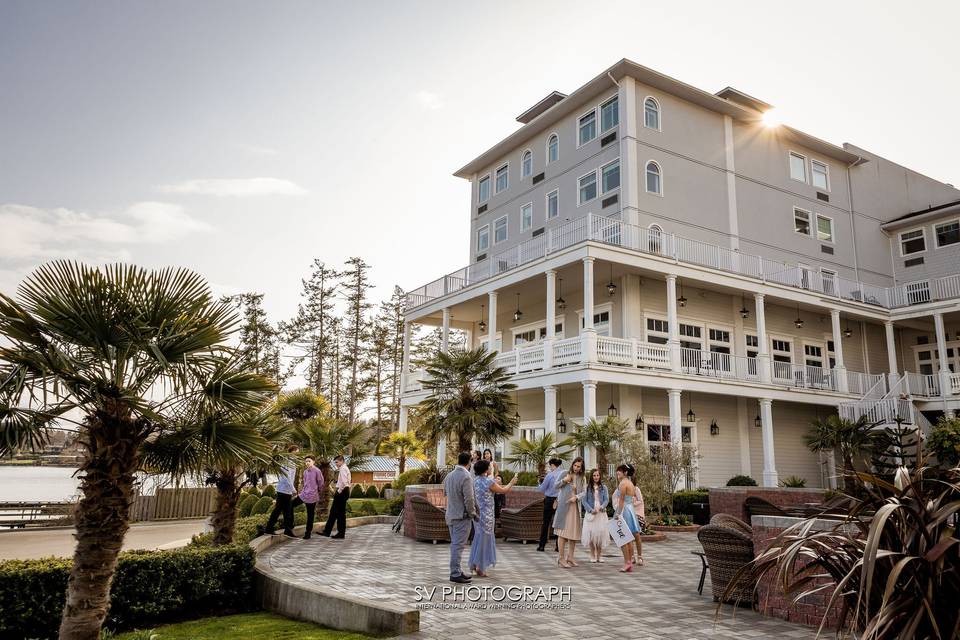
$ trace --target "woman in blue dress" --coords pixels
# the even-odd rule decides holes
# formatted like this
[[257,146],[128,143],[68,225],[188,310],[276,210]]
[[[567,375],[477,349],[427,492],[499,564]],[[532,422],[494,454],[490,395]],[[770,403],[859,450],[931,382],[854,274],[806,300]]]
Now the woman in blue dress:
[[506,486],[500,485],[491,475],[490,461],[480,460],[474,463],[473,468],[475,475],[475,493],[479,515],[478,521],[474,525],[474,535],[470,550],[469,563],[474,575],[480,577],[487,577],[486,569],[496,564],[494,494],[506,494],[511,490],[517,479],[516,474]]
[[[618,481],[618,487],[614,495],[614,506],[616,516],[622,517],[626,525],[634,536],[642,531],[634,509],[634,502],[636,494],[636,489],[631,479],[633,475],[633,466],[628,464],[622,464],[615,469]],[[634,564],[634,542],[624,544],[621,550],[624,560],[624,565],[620,572],[632,572]]]

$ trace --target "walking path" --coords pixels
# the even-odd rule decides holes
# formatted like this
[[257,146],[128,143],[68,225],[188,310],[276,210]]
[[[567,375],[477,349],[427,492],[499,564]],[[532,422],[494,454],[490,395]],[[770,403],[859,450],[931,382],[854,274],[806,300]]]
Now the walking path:
[[[403,637],[416,640],[483,636],[504,640],[579,640],[605,638],[656,640],[744,639],[775,638],[779,640],[814,639],[814,629],[764,617],[748,609],[724,608],[719,620],[715,620],[716,606],[710,595],[709,577],[702,596],[695,591],[702,565],[689,551],[700,548],[694,534],[669,534],[670,540],[644,546],[645,566],[630,574],[619,573],[618,551],[610,548],[603,564],[590,564],[587,554],[578,548],[578,568],[562,569],[556,565],[556,554],[536,552],[535,545],[497,542],[497,563],[488,579],[474,578],[474,586],[570,587],[569,608],[517,610],[494,609],[488,597],[483,608],[421,609],[421,632]],[[440,602],[440,588],[457,586],[448,581],[449,545],[418,542],[392,532],[388,525],[370,525],[348,529],[346,541],[315,536],[310,540],[285,541],[263,553],[260,557],[290,579],[336,589],[352,595],[416,608],[417,594],[438,586],[433,603]]]
[[[69,557],[73,555],[75,545],[74,530],[70,528],[57,528],[55,529],[31,529],[7,531],[0,532],[0,560],[13,559],[28,559],[55,556]],[[204,531],[206,519],[135,523],[131,526],[125,538],[123,550],[169,548],[186,545],[193,535]]]

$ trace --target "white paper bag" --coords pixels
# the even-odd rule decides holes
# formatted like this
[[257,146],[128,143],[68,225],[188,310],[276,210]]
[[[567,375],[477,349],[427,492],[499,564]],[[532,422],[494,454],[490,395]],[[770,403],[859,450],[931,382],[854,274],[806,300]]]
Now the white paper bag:
[[608,523],[608,529],[613,540],[619,548],[634,541],[633,535],[622,516],[614,516]]

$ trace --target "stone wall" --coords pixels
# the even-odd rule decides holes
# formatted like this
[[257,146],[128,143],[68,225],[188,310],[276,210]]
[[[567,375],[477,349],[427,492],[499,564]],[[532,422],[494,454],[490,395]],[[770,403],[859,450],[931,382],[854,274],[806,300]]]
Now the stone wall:
[[804,506],[810,503],[823,503],[825,493],[824,489],[801,488],[731,487],[709,488],[710,514],[725,513],[734,516],[750,524],[750,518],[744,506],[745,499],[749,496],[756,496],[764,499],[781,508],[787,508]]
[[[436,506],[445,509],[446,505],[446,497],[442,485],[407,485],[404,495],[404,535],[411,538],[416,538],[416,524],[413,510],[410,503],[411,496],[421,495]],[[544,494],[534,487],[515,486],[506,496],[505,508],[519,508],[527,505],[531,502],[542,502]]]
[[[836,602],[829,612],[827,606],[833,592],[833,587],[824,589],[793,602],[794,596],[787,597],[777,584],[772,571],[768,572],[758,585],[759,610],[764,614],[792,622],[818,627],[827,615],[824,629],[836,629],[839,622],[840,601]],[[801,521],[802,519],[771,516],[754,516],[753,521],[754,552],[758,556],[768,548],[773,540],[788,527]],[[837,521],[815,520],[813,530],[824,530],[836,526]],[[818,578],[806,586],[804,590],[809,590],[825,584],[835,584],[834,580],[827,578]]]

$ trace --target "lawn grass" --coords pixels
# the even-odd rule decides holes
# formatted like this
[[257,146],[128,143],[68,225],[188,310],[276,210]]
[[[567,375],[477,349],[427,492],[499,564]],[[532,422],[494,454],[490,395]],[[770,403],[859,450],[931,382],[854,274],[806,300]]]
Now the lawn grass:
[[351,510],[352,515],[358,515],[362,504],[369,503],[375,508],[378,514],[389,514],[388,500],[381,498],[376,499],[370,498],[350,498],[347,503]]
[[370,640],[370,636],[320,627],[311,623],[296,621],[265,612],[259,612],[219,617],[213,617],[160,627],[147,631],[136,631],[114,635],[115,640],[325,640]]

